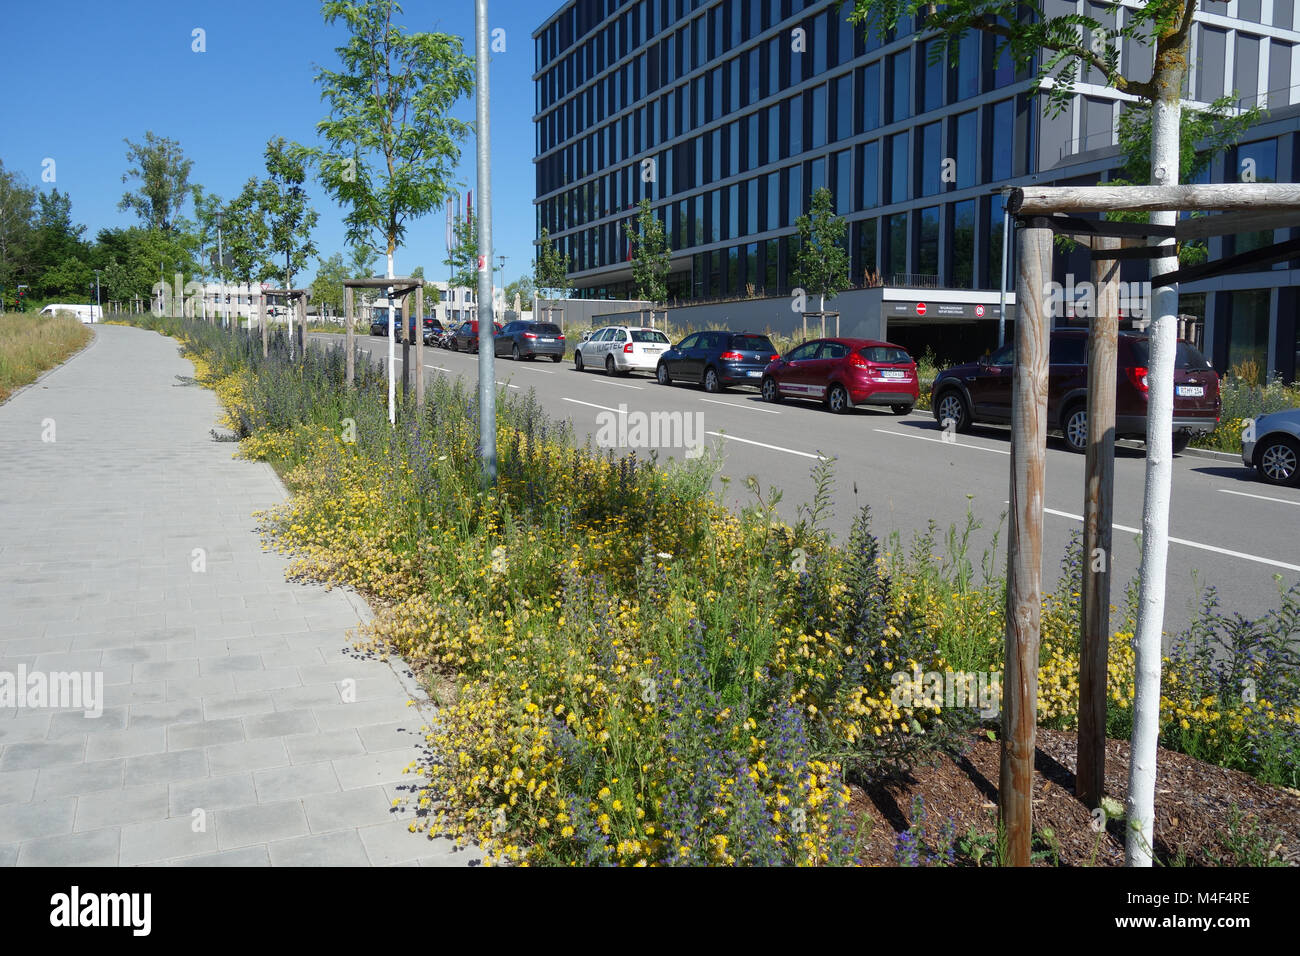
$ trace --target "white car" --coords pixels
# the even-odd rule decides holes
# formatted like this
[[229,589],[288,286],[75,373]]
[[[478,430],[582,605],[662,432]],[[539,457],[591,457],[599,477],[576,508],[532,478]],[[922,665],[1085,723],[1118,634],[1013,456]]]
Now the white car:
[[102,320],[102,306],[79,304],[50,304],[43,308],[39,314],[46,316],[54,316],[61,312],[69,314],[77,318],[84,324],[94,323]]
[[607,375],[626,375],[633,371],[654,372],[661,354],[671,347],[670,339],[661,331],[646,327],[609,326],[599,330],[575,348],[574,357],[575,369],[580,372],[589,367],[603,368]]

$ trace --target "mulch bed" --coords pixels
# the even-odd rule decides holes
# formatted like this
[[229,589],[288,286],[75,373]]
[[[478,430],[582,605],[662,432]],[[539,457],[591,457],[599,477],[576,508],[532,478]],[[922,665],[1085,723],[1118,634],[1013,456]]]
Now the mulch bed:
[[[1227,821],[1233,806],[1242,814],[1247,826],[1256,825],[1260,841],[1284,860],[1300,864],[1300,791],[1271,787],[1242,772],[1227,770],[1163,748],[1158,753],[1156,794],[1155,851],[1158,861],[1202,865],[1238,863]],[[896,835],[909,827],[914,797],[924,798],[928,846],[941,823],[951,816],[959,838],[973,831],[991,836],[996,835],[1000,744],[981,734],[974,736],[963,757],[939,756],[930,765],[916,766],[907,778],[888,780],[865,788],[853,786],[849,813],[863,825],[871,821],[859,855],[867,865],[895,866]],[[1037,729],[1033,800],[1035,848],[1045,850],[1039,865],[1120,866],[1124,859],[1124,832],[1122,822],[1111,821],[1102,835],[1092,830],[1090,810],[1073,795],[1076,742],[1074,733]],[[1127,789],[1129,742],[1107,740],[1106,793],[1123,804]],[[958,854],[957,865],[971,865],[971,859]],[[994,853],[987,854],[982,865],[993,864]]]

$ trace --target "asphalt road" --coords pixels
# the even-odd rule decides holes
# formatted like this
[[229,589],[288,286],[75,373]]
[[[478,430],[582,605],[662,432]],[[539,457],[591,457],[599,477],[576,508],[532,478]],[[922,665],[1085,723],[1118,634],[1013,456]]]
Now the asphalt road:
[[[774,407],[747,388],[711,395],[691,385],[659,386],[650,375],[610,378],[596,372],[576,373],[572,362],[496,360],[497,385],[513,391],[533,390],[553,416],[570,420],[580,441],[625,406],[628,412],[678,412],[680,425],[699,429],[725,456],[718,491],[733,507],[753,502],[745,477],[756,476],[766,499],[778,488],[784,492],[779,509],[787,519],[813,498],[812,470],[822,456],[835,458],[832,532],[845,534],[860,507],[870,505],[877,535],[899,530],[906,545],[933,520],[939,527],[937,550],[942,557],[949,526],[965,527],[968,512],[983,525],[971,538],[971,554],[977,570],[995,532],[1000,533],[992,564],[999,574],[1005,565],[1005,515],[1009,481],[1009,431],[995,427],[979,428],[946,443],[928,412],[896,417],[887,410],[860,409],[835,417],[818,404],[788,400]],[[1223,608],[1253,617],[1278,604],[1278,589],[1300,581],[1300,490],[1264,485],[1239,463],[1179,455],[1174,462],[1165,630],[1184,627],[1200,590],[1215,585]],[[1045,585],[1054,585],[1071,532],[1082,527],[1084,457],[1065,450],[1060,438],[1051,438],[1048,449],[1044,527]],[[1137,575],[1145,458],[1140,448],[1118,448],[1115,466],[1114,603],[1121,603],[1125,584]],[[424,351],[425,373],[477,378],[477,356],[428,347]],[[359,335],[358,346],[379,361],[387,359],[387,340]],[[683,448],[659,448],[660,457],[682,457]],[[340,342],[342,335],[312,334],[314,341]]]

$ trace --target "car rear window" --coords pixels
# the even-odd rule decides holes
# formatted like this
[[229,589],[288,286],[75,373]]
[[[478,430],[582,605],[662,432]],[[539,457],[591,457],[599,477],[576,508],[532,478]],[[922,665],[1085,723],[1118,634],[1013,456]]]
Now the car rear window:
[[557,325],[546,323],[533,323],[528,326],[528,329],[536,333],[549,335],[558,334],[560,330]]
[[648,343],[669,344],[669,341],[665,334],[657,330],[636,329],[631,331],[632,341],[640,343]]
[[773,353],[777,350],[766,336],[754,335],[736,335],[731,339],[730,348],[739,351],[751,351]]
[[[1175,365],[1178,370],[1210,370],[1212,366],[1208,359],[1192,344],[1180,341],[1177,345]],[[1141,366],[1149,365],[1150,351],[1150,345],[1149,340],[1142,339],[1132,342],[1134,360],[1135,364]]]
[[904,349],[876,346],[868,346],[859,350],[859,354],[868,361],[876,363],[889,364],[902,364],[911,363],[912,359]]

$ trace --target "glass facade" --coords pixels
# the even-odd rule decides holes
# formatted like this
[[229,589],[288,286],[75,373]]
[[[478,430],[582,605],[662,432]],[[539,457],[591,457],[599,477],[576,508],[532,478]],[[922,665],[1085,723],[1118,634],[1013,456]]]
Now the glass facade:
[[[808,210],[811,191],[823,185],[833,192],[836,212],[850,220],[851,284],[864,285],[866,273],[925,275],[936,286],[995,290],[1001,282],[1002,199],[993,189],[1022,177],[1059,182],[1061,157],[1082,150],[1080,140],[1111,135],[1106,109],[1079,102],[1071,124],[1051,126],[1024,92],[1030,73],[1016,74],[1008,55],[994,57],[995,39],[971,30],[951,58],[905,19],[893,35],[864,34],[845,21],[853,4],[802,0],[574,0],[561,6],[535,33],[535,126],[536,222],[572,260],[576,294],[597,297],[625,296],[632,292],[625,229],[646,197],[666,223],[673,254],[669,294],[682,297],[788,293],[794,221]],[[1293,171],[1277,169],[1282,158],[1276,137],[1235,147],[1232,164],[1250,164],[1257,181],[1292,179]],[[1271,78],[1300,36],[1268,38]],[[1240,252],[1275,241],[1269,233],[1229,239]],[[1194,84],[1217,88],[1229,80],[1198,64]],[[1106,173],[1089,169],[1092,183]]]

